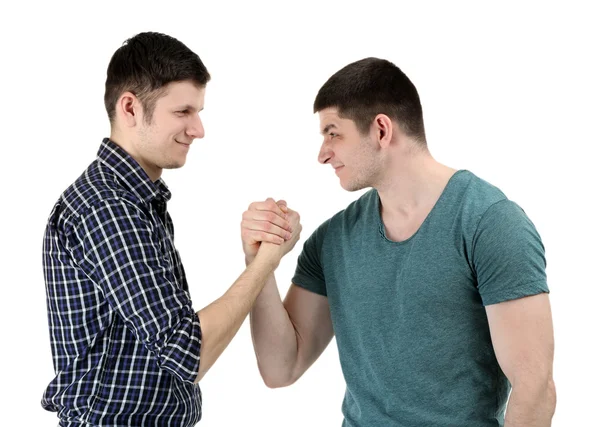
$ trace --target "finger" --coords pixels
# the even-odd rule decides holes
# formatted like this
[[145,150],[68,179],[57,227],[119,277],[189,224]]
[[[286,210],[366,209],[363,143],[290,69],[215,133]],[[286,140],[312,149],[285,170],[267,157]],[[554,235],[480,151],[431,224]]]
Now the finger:
[[292,227],[289,221],[270,211],[247,211],[242,215],[242,219],[248,221],[263,221],[274,225],[288,231],[292,231]]
[[276,214],[285,219],[286,219],[285,214],[280,207],[275,202],[273,199],[267,199],[266,201],[260,202],[255,202],[249,205],[248,211],[271,211]]
[[263,221],[256,221],[242,220],[242,230],[257,231],[278,236],[286,240],[291,238],[291,232],[281,228],[273,224]]
[[[284,214],[287,213],[287,204],[288,203],[283,200],[281,200],[277,202],[272,198],[268,198],[264,201],[270,206],[273,206],[273,210],[277,208],[283,212]],[[284,202],[281,205],[280,202]]]
[[248,237],[255,242],[261,242],[261,243],[265,242],[277,244],[281,244],[285,242],[285,241],[282,237],[268,233],[259,231],[253,231],[248,233]]
[[286,213],[288,212],[287,202],[284,200],[280,200],[276,202],[276,203],[283,212]]
[[288,209],[287,216],[287,220],[293,230],[295,226],[300,223],[300,217],[299,213],[291,209]]

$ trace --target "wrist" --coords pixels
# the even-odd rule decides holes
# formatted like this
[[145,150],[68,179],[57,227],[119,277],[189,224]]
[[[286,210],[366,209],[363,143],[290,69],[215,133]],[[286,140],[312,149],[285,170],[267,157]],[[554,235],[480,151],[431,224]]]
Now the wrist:
[[264,265],[273,272],[279,265],[280,261],[280,257],[276,256],[275,251],[270,250],[270,248],[264,248],[264,250],[259,250],[255,256],[251,258],[250,263]]

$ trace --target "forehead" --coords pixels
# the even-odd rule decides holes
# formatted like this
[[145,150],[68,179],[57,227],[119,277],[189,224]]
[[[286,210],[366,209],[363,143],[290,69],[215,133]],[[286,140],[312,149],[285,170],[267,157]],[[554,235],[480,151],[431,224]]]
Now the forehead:
[[345,118],[341,118],[338,113],[338,109],[334,107],[330,107],[319,111],[320,130],[323,132],[327,129],[327,130],[335,128],[339,129],[343,129],[354,128],[355,126],[353,121]]
[[338,114],[338,109],[334,107],[330,107],[325,109],[318,112],[319,116],[320,123],[323,125],[326,122],[336,122],[341,120],[341,119]]
[[199,87],[188,81],[184,81],[180,82],[172,82],[167,85],[165,94],[158,100],[158,103],[168,106],[181,105],[188,105],[193,107],[198,110],[202,109],[204,104],[205,87]]

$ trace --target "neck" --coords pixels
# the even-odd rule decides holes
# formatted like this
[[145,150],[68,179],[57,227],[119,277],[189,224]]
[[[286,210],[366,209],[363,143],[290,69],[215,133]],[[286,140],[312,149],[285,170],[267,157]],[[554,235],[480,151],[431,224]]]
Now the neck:
[[430,210],[436,203],[451,177],[457,171],[442,164],[433,159],[427,149],[420,152],[396,156],[387,167],[387,171],[376,186],[381,202],[382,212],[391,217],[401,217],[408,218]]
[[132,138],[125,135],[117,130],[111,129],[110,140],[117,144],[133,158],[142,168],[153,182],[155,182],[161,177],[162,169],[145,160],[143,156],[138,151],[136,148],[137,145]]

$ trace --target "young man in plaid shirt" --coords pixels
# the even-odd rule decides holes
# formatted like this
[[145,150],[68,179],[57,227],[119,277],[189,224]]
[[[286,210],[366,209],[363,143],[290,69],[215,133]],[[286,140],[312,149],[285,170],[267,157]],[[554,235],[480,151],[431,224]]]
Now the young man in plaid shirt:
[[235,335],[270,275],[298,240],[301,229],[298,214],[270,199],[266,203],[277,215],[272,221],[287,231],[282,236],[262,237],[273,243],[257,246],[255,258],[224,295],[197,313],[193,309],[183,266],[174,244],[173,225],[166,208],[170,193],[160,176],[163,169],[183,167],[192,141],[205,135],[199,113],[204,107],[205,86],[211,77],[199,57],[178,40],[162,34],[142,33],[130,39],[114,53],[107,70],[105,104],[111,124],[111,136],[102,140],[97,158],[60,197],[50,215],[44,237],[43,258],[51,345],[56,376],[46,389],[41,403],[46,410],[58,412],[60,426],[194,426],[201,418],[201,392],[197,384]]

